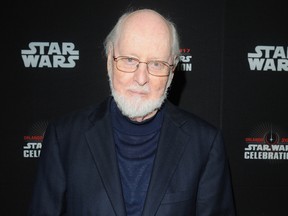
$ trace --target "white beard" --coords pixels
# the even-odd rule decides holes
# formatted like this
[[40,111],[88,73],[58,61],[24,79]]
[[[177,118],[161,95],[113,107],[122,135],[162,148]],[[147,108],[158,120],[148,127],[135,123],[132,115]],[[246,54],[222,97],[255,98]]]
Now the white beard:
[[[118,107],[121,111],[123,115],[127,116],[129,118],[145,117],[146,116],[158,109],[159,109],[167,97],[167,93],[173,77],[172,72],[168,79],[168,82],[165,91],[161,97],[157,99],[143,100],[144,99],[140,96],[135,96],[127,97],[126,95],[122,95],[114,89],[112,81],[109,72],[109,82],[112,95]],[[129,89],[127,90],[135,90],[140,92],[149,93],[150,91],[148,87],[147,89],[147,86],[142,87],[140,86],[131,86],[127,88]]]

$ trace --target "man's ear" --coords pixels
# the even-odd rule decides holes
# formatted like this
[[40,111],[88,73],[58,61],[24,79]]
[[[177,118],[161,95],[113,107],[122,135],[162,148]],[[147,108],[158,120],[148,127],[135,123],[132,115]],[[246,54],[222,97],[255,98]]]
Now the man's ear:
[[176,55],[174,58],[174,65],[172,69],[173,74],[174,73],[178,64],[180,60],[179,56]]
[[109,50],[107,54],[107,64],[106,62],[107,66],[107,72],[110,73],[112,72],[113,68],[113,60],[112,51],[110,47]]

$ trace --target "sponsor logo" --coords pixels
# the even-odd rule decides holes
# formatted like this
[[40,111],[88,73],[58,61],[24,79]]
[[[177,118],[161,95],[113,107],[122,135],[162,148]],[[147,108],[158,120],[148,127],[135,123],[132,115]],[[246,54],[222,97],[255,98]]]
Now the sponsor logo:
[[33,124],[29,130],[28,134],[23,137],[24,142],[23,149],[23,157],[26,158],[38,158],[40,155],[42,147],[42,144],[44,136],[48,123],[45,121],[40,121],[42,122],[37,122]]
[[177,66],[176,70],[181,71],[192,71],[192,55],[190,53],[190,49],[188,48],[181,48],[180,50],[181,56],[180,54],[179,60],[180,60]]
[[262,46],[260,45],[255,47],[255,52],[251,53],[248,53],[248,59],[250,70],[255,71],[288,71],[288,47],[280,46]]
[[288,160],[288,135],[281,128],[270,123],[265,123],[256,127],[253,131],[250,136],[244,138],[245,145],[244,152],[244,159],[249,160]]
[[76,60],[79,60],[79,51],[75,49],[75,45],[73,43],[69,42],[57,43],[59,42],[30,42],[28,45],[29,49],[25,49],[21,50],[22,59],[25,67],[27,68],[31,67],[32,68],[74,68],[76,65]]

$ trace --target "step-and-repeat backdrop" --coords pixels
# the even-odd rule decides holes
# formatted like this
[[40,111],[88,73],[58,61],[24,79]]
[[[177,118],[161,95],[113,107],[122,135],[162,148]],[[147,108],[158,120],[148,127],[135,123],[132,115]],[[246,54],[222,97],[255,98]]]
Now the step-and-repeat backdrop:
[[169,98],[175,104],[203,118],[223,130],[231,168],[236,207],[239,216],[280,216],[287,215],[288,189],[288,51],[288,6],[287,1],[273,0],[250,0],[192,1],[188,0],[176,1],[123,1],[45,1],[28,0],[9,2],[2,10],[2,58],[1,64],[3,100],[2,104],[1,121],[1,215],[26,215],[38,160],[41,152],[43,138],[47,125],[52,119],[64,114],[101,101],[110,94],[107,76],[103,44],[104,39],[122,13],[128,9],[148,7],[157,10],[174,21],[177,25],[181,41],[181,60],[176,72]]
[[238,214],[242,216],[282,216],[287,215],[288,189],[288,83],[288,30],[287,26],[288,16],[287,10],[288,6],[288,1],[253,1],[226,1],[224,27],[223,91],[222,112],[222,125],[230,155],[231,166],[233,175],[233,182]]

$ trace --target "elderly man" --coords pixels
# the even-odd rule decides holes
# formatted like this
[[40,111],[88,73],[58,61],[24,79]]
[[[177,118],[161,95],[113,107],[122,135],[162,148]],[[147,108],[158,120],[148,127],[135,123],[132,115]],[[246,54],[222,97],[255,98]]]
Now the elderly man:
[[67,215],[83,216],[87,215],[108,216],[141,216],[170,216],[194,215],[199,216],[234,216],[233,199],[232,195],[228,164],[220,132],[212,126],[194,115],[181,110],[170,103],[166,99],[167,91],[171,83],[179,54],[179,44],[176,30],[173,24],[155,11],[147,9],[143,9],[124,14],[119,20],[106,39],[105,46],[107,57],[107,67],[112,96],[102,103],[68,115],[50,123],[46,131],[29,215]]

